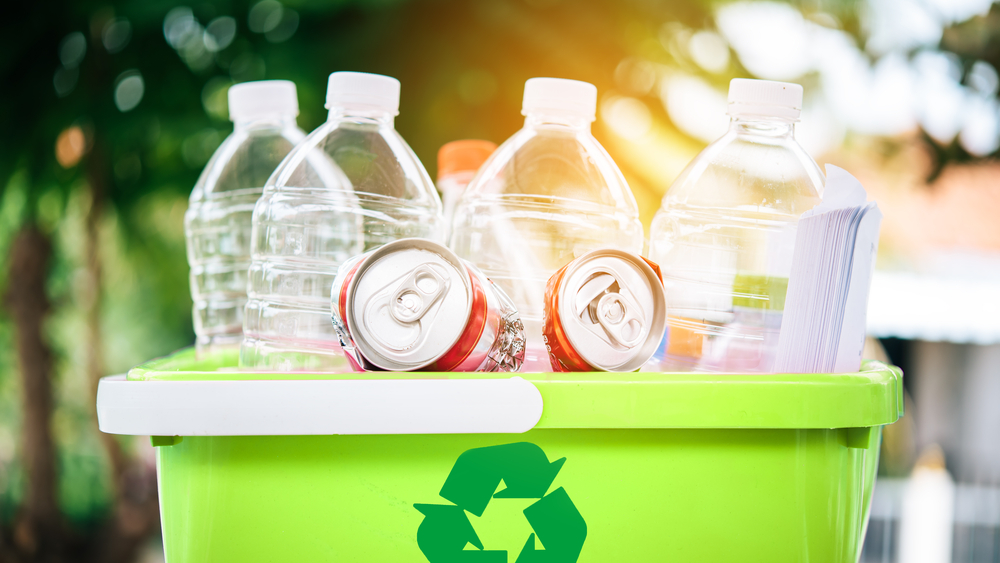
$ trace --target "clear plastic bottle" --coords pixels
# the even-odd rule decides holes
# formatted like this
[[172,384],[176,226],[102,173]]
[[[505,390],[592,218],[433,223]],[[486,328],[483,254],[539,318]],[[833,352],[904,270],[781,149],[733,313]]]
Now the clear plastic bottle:
[[250,263],[251,215],[268,178],[281,161],[306,134],[296,126],[298,107],[295,84],[288,81],[260,81],[234,85],[228,91],[230,119],[234,122],[234,129],[211,158],[191,193],[185,224],[197,349],[199,354],[223,347],[238,347],[242,339],[244,305],[247,299],[247,273]]
[[662,267],[667,297],[669,336],[664,359],[652,368],[670,371],[769,372],[773,365],[799,216],[820,202],[825,180],[817,164],[794,139],[794,123],[798,121],[802,100],[801,85],[758,80],[734,79],[729,90],[730,131],[709,146],[688,165],[665,194],[662,206],[653,220],[650,236],[650,257]]
[[440,148],[438,154],[438,165],[437,186],[443,201],[445,226],[450,230],[455,208],[466,188],[482,165],[497,148],[495,144],[487,140],[468,139],[454,141],[447,143]]
[[394,128],[394,116],[398,114],[400,84],[395,78],[370,74],[339,71],[330,75],[327,94],[328,121],[314,131],[288,155],[270,178],[253,212],[252,258],[240,366],[254,369],[335,371],[350,369],[342,352],[331,320],[330,289],[340,264],[351,257],[399,238],[422,237],[442,242],[444,233],[441,201],[424,166]]
[[620,170],[589,130],[595,118],[597,92],[593,84],[554,78],[533,78],[526,82],[523,103],[524,127],[499,147],[479,171],[456,208],[450,243],[452,248],[460,256],[474,263],[512,298],[524,322],[527,347],[522,371],[551,371],[542,335],[542,315],[546,281],[562,266],[594,249],[611,248],[642,253],[644,239],[636,202]]

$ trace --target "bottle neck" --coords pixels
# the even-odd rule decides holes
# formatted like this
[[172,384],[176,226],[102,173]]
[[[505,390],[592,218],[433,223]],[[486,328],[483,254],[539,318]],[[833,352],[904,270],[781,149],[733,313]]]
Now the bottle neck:
[[328,116],[328,120],[347,121],[358,123],[394,126],[394,114],[384,110],[368,108],[354,108],[338,106],[330,107]]
[[297,127],[296,116],[289,114],[284,115],[280,114],[272,114],[270,115],[263,115],[246,118],[241,118],[234,121],[234,131],[242,131],[262,129],[283,129],[291,127]]
[[794,138],[794,122],[785,118],[762,116],[755,116],[733,115],[730,124],[730,132],[734,132],[741,135],[749,135],[773,138]]
[[591,124],[592,120],[587,118],[563,113],[551,112],[529,112],[525,118],[525,127],[545,127],[562,128],[570,130],[589,133],[591,129]]

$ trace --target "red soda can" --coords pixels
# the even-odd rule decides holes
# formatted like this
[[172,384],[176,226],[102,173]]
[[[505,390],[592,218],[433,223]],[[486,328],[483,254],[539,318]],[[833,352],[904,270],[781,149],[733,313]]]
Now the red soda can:
[[607,249],[593,251],[572,261],[554,274],[547,283],[544,303],[543,334],[552,369],[559,372],[592,371],[634,371],[640,369],[654,354],[664,336],[667,314],[666,303],[660,267],[640,256],[623,251]]
[[475,267],[459,258],[446,247],[426,239],[401,239],[349,260],[340,267],[331,294],[333,322],[344,350],[355,369],[395,371],[476,371],[499,372],[518,371],[524,356],[524,329],[518,313],[511,300]]

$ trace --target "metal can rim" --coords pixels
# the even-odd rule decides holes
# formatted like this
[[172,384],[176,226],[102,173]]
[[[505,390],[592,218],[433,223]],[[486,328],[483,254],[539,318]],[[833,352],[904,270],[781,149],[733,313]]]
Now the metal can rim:
[[[558,316],[557,321],[561,326],[564,303],[557,299],[564,292],[567,282],[573,274],[594,259],[608,256],[622,260],[634,266],[645,275],[654,291],[654,311],[650,312],[654,320],[646,340],[643,344],[644,351],[635,355],[632,359],[618,366],[600,366],[591,361],[579,351],[580,345],[575,342],[571,333],[564,329],[560,330],[576,356],[591,368],[604,371],[634,371],[641,368],[652,356],[662,340],[666,327],[666,299],[659,267],[653,268],[650,261],[640,255],[617,249],[597,249],[578,257],[562,268],[557,274],[561,276],[554,292],[553,306]],[[651,345],[649,340],[658,334],[655,345]]]
[[402,247],[406,249],[417,247],[439,254],[454,266],[459,271],[464,273],[465,288],[469,297],[464,313],[466,325],[470,316],[473,304],[472,288],[467,269],[463,261],[452,251],[445,246],[432,240],[419,238],[405,238],[390,242],[370,252],[353,270],[340,300],[345,303],[342,313],[346,313],[345,321],[348,329],[352,334],[362,356],[375,367],[389,371],[417,371],[432,365],[443,355],[450,351],[464,334],[464,329],[453,340],[441,348],[445,351],[422,363],[410,365],[393,362],[382,354],[372,349],[365,338],[359,338],[355,332],[357,325],[353,309],[345,305],[352,300],[358,284],[365,270],[386,255]]

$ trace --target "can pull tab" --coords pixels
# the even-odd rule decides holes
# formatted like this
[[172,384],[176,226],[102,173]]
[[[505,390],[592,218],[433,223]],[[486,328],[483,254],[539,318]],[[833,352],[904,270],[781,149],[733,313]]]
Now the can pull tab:
[[638,345],[642,340],[642,330],[644,323],[639,307],[621,293],[605,293],[597,303],[597,319],[599,323],[615,343],[629,349]]
[[421,265],[414,269],[400,285],[393,294],[390,303],[390,312],[393,318],[402,323],[411,323],[419,320],[446,291],[448,286],[448,281],[428,265]]
[[599,324],[614,343],[628,349],[635,347],[642,341],[642,331],[645,319],[639,306],[620,291],[620,283],[611,273],[602,272],[590,278],[579,290],[576,303],[577,315],[581,317],[588,312],[591,321]]

